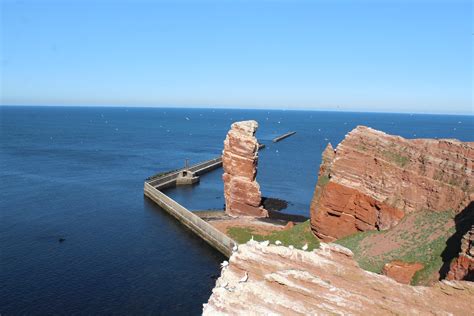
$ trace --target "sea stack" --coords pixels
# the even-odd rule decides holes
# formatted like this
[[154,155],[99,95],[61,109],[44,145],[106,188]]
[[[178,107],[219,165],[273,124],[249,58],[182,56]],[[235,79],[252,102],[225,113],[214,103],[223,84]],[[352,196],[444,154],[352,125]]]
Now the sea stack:
[[328,242],[362,231],[387,229],[396,225],[407,213],[425,210],[436,211],[452,210],[456,214],[462,212],[474,198],[474,143],[448,139],[406,139],[359,125],[345,137],[335,150],[329,144],[323,154],[318,181],[311,205],[311,227],[317,237]]
[[222,157],[224,173],[223,176],[225,201],[226,203],[226,213],[233,217],[239,217],[243,216],[254,217],[268,217],[268,213],[261,205],[261,196],[260,187],[256,180],[258,157],[258,143],[255,136],[258,126],[256,121],[251,120],[233,123],[224,142],[224,148]]

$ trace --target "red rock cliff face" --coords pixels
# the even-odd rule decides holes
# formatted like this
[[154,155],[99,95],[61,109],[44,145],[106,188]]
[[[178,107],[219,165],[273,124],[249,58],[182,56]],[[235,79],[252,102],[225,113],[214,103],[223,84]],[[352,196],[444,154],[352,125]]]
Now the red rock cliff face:
[[224,142],[223,159],[223,166],[224,172],[223,176],[224,186],[224,192],[226,204],[226,213],[231,216],[236,217],[240,216],[267,217],[268,213],[261,205],[261,196],[260,187],[256,180],[258,156],[258,143],[255,134],[259,124],[255,121],[243,121],[232,124],[231,128]]
[[474,281],[474,226],[472,226],[470,230],[463,237],[461,243],[461,251],[458,256],[451,264],[447,277],[448,280],[463,280]]
[[468,143],[455,140],[414,139],[410,140],[397,136],[393,136],[367,127],[359,126],[349,133],[334,151],[330,143],[323,154],[323,160],[320,168],[319,177],[311,205],[311,225],[316,236],[325,241],[331,241],[361,231],[390,228],[397,224],[403,217],[405,213],[425,209],[439,211],[451,209],[460,212],[474,197],[474,179],[473,175],[474,155],[474,143]]

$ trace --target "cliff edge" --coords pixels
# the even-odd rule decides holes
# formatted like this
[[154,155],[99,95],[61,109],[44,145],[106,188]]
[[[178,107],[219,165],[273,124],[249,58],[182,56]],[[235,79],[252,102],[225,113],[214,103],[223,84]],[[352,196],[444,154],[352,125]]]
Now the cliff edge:
[[282,315],[303,314],[307,315],[346,314],[360,315],[411,314],[431,314],[442,315],[447,314],[466,315],[472,312],[472,302],[474,298],[474,283],[462,281],[442,281],[431,287],[411,286],[398,283],[387,277],[362,270],[353,259],[351,251],[339,245],[322,243],[320,249],[309,252],[280,246],[270,245],[266,242],[250,241],[246,244],[240,245],[238,250],[229,258],[229,265],[224,267],[210,298],[203,308],[203,315]]
[[395,226],[408,213],[424,210],[435,211],[453,210],[455,214],[461,212],[474,198],[474,143],[448,139],[406,139],[362,126],[358,126],[348,134],[334,151],[330,143],[323,154],[318,181],[311,204],[311,224],[314,234],[323,241],[332,241],[358,232],[370,230],[384,230]]

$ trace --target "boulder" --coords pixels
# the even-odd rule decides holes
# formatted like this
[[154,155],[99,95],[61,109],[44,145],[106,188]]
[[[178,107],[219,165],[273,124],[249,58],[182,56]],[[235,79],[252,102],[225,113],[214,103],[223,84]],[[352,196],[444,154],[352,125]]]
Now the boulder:
[[420,263],[408,263],[396,260],[385,264],[383,268],[382,273],[400,283],[405,284],[410,284],[413,277],[416,272],[422,269],[424,265]]

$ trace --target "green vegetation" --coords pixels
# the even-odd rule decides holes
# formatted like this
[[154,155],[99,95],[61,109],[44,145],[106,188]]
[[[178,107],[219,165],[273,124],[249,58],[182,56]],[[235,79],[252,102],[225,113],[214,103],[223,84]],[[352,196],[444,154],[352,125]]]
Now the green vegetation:
[[383,151],[383,155],[386,156],[384,157],[395,163],[401,167],[403,167],[409,162],[409,158],[405,156],[403,156],[395,152],[387,151]]
[[[424,268],[416,273],[413,278],[412,284],[417,285],[424,285],[429,283],[433,279],[433,275],[440,269],[443,263],[441,255],[445,248],[447,239],[454,234],[455,230],[454,225],[449,225],[455,215],[450,211],[439,212],[429,211],[420,211],[408,215],[395,227],[386,231],[370,231],[358,233],[338,240],[335,242],[350,249],[354,252],[355,259],[363,269],[381,274],[382,269],[385,264],[394,260],[400,260],[409,263],[413,263],[418,262],[423,264]],[[380,251],[380,246],[377,241],[385,243],[389,249],[385,251]],[[377,247],[377,251],[372,251]]]
[[321,175],[318,179],[318,183],[320,187],[324,187],[329,181],[329,177],[326,175]]
[[240,227],[230,227],[227,231],[228,235],[240,244],[245,243],[252,238],[257,241],[262,241],[269,240],[273,245],[278,240],[285,246],[293,245],[296,248],[301,248],[304,244],[308,243],[308,251],[319,248],[319,241],[311,232],[309,220],[300,224],[298,224],[289,230],[276,231],[266,235],[256,233],[253,229]]

